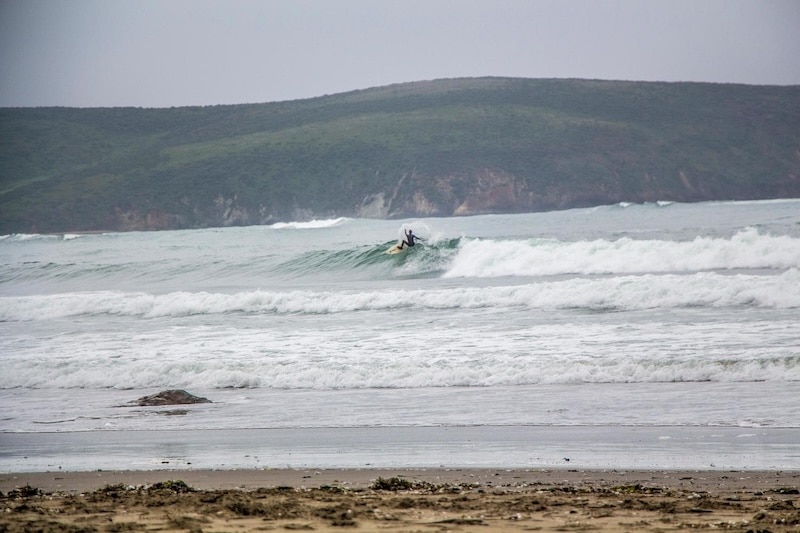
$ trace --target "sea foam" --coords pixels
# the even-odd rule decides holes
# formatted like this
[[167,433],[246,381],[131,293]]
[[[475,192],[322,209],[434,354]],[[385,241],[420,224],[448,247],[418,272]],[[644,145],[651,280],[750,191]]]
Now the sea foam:
[[464,239],[456,256],[443,277],[477,277],[532,276],[567,274],[615,274],[657,272],[687,272],[703,270],[750,269],[774,269],[800,268],[800,239],[784,236],[761,235],[754,227],[736,233],[730,238],[697,237],[689,241],[641,240],[626,238],[616,240],[601,239],[589,241],[565,242],[555,240],[535,239],[529,241]]
[[0,321],[35,321],[86,315],[115,315],[151,319],[163,317],[240,313],[251,314],[326,314],[400,309],[454,309],[501,308],[619,310],[694,307],[751,307],[784,309],[800,307],[800,270],[793,268],[778,275],[725,274],[709,272],[682,275],[672,274],[631,275],[606,278],[579,277],[565,280],[543,281],[510,286],[468,287],[437,289],[354,291],[248,291],[231,294],[202,292],[175,292],[159,295],[135,292],[103,291],[27,296],[0,297]]
[[296,222],[276,223],[269,226],[274,229],[314,229],[335,227],[344,223],[348,220],[345,216],[333,219],[325,219],[319,220],[315,219],[310,221],[302,222]]

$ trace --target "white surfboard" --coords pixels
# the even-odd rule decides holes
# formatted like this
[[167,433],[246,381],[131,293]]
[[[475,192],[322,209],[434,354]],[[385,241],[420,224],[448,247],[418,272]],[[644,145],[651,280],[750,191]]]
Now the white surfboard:
[[406,248],[405,247],[401,249],[399,246],[399,244],[395,244],[386,251],[386,253],[391,255],[405,252]]

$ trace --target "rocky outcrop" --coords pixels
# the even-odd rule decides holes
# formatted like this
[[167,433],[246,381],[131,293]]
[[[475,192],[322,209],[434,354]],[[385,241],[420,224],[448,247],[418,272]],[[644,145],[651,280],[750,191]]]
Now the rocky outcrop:
[[532,193],[528,188],[526,184],[518,182],[512,175],[502,171],[493,171],[489,169],[485,169],[477,174],[473,190],[453,211],[454,216],[481,214],[524,210],[531,205]]
[[[638,183],[625,185],[620,177],[614,174],[590,181],[541,183],[497,168],[479,168],[467,174],[425,175],[412,172],[403,174],[390,188],[364,196],[355,207],[333,210],[319,210],[296,202],[291,205],[275,205],[253,204],[235,195],[228,197],[220,194],[199,205],[188,206],[186,199],[177,207],[186,209],[175,214],[156,209],[143,214],[136,210],[116,208],[111,228],[119,231],[238,226],[345,216],[360,218],[391,219],[415,217],[443,217],[544,211],[613,204],[621,202],[654,202],[664,200],[683,202],[705,201],[721,198],[749,198],[757,195],[746,189],[738,191],[729,184],[716,182],[712,179],[700,180],[688,171],[681,170],[671,177],[648,171],[643,173]],[[800,195],[800,178],[790,175],[764,197],[790,197]]]
[[690,202],[707,201],[723,198],[734,199],[794,197],[800,196],[800,179],[792,175],[776,184],[767,194],[757,194],[749,188],[709,178],[701,181],[687,171],[681,170],[673,175],[659,176],[651,172],[644,172],[639,182],[626,185],[617,175],[608,175],[591,181],[538,183],[512,174],[501,169],[482,168],[468,175],[452,175],[436,177],[417,176],[405,180],[402,189],[412,191],[405,195],[392,190],[365,199],[365,204],[351,216],[383,218],[404,218],[420,216],[467,216],[485,214],[549,211],[630,202],[638,203],[664,201]]
[[389,211],[389,207],[384,193],[379,193],[365,197],[360,205],[356,209],[354,215],[360,218],[386,218]]
[[141,406],[154,406],[177,405],[195,404],[204,403],[213,403],[209,399],[193,395],[183,390],[167,390],[156,394],[142,397],[129,403]]
[[119,231],[143,231],[160,230],[180,228],[186,226],[186,222],[183,216],[172,213],[168,213],[159,209],[154,209],[144,213],[136,209],[116,207],[114,211],[111,224],[111,228]]
[[552,185],[536,186],[502,169],[481,168],[468,175],[451,175],[436,177],[415,176],[404,183],[405,189],[412,190],[410,194],[383,193],[367,199],[355,216],[377,215],[376,218],[401,218],[417,216],[466,216],[496,213],[510,213],[562,209],[607,203],[616,203],[623,200],[638,201],[637,198],[627,198],[622,196],[617,187],[601,182],[595,187],[575,187]]

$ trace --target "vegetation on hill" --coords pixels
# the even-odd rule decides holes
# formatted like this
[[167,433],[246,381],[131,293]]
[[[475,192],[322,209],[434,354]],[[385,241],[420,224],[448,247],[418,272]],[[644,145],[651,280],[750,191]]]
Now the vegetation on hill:
[[392,217],[469,215],[479,213],[547,210],[630,201],[751,199],[800,196],[800,87],[707,84],[480,78],[408,83],[298,101],[243,105],[160,109],[117,108],[97,109],[53,108],[0,109],[0,233],[183,228],[261,223],[338,216]]

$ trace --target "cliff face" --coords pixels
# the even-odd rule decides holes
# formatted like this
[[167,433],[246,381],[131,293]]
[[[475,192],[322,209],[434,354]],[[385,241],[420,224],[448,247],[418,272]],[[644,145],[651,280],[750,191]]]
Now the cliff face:
[[800,197],[800,88],[680,83],[654,83],[486,78],[404,84],[294,102],[201,108],[148,109],[0,109],[0,234],[31,231],[148,230],[245,225],[334,217],[396,218],[538,211],[628,202],[731,200]]
[[[502,170],[481,169],[468,178],[449,176],[429,179],[417,178],[408,183],[402,182],[397,186],[415,189],[410,196],[398,197],[397,190],[368,197],[351,215],[361,217],[386,218],[402,218],[418,216],[464,216],[497,213],[531,212],[615,204],[621,202],[633,202],[638,203],[664,201],[692,202],[729,199],[800,197],[800,175],[789,175],[761,190],[722,183],[700,183],[681,171],[669,181],[644,172],[637,187],[626,187],[619,179],[588,181],[580,184],[568,185],[551,184],[543,187],[532,185],[525,179],[510,174]],[[421,191],[434,189],[433,194]],[[460,195],[455,190],[463,190]]]
[[727,198],[734,199],[800,197],[800,176],[789,176],[773,185],[766,193],[742,188],[726,188],[725,184],[698,183],[683,171],[672,177],[677,186],[664,185],[665,180],[646,173],[642,175],[640,186],[637,190],[626,189],[620,180],[598,181],[567,187],[554,185],[538,188],[504,170],[480,169],[470,176],[445,176],[432,178],[418,175],[404,175],[392,188],[364,197],[356,207],[333,210],[316,210],[295,206],[279,209],[270,209],[263,205],[250,207],[236,196],[226,198],[220,194],[204,207],[194,206],[189,216],[156,210],[143,213],[136,210],[116,210],[108,226],[118,231],[143,230],[159,230],[198,227],[220,227],[269,224],[281,221],[292,221],[343,216],[362,218],[392,218],[465,216],[498,213],[532,212],[614,204],[621,202],[655,202],[665,200],[684,202],[706,201]]

